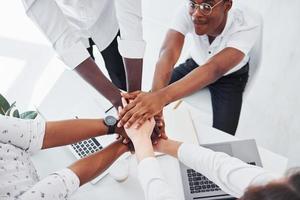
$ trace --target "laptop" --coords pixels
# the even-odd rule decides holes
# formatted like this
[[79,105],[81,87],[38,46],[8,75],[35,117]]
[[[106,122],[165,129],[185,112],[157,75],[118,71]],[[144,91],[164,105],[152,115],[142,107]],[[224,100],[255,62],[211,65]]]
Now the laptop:
[[[184,192],[185,200],[193,200],[198,199],[198,200],[227,199],[236,199],[222,191],[219,187],[207,178],[200,173],[186,166],[182,163],[180,163],[180,170]],[[262,163],[259,155],[255,140],[252,139],[250,140],[234,141],[204,145],[200,145],[215,151],[223,152],[229,155],[237,158],[249,164],[250,164],[262,167]]]

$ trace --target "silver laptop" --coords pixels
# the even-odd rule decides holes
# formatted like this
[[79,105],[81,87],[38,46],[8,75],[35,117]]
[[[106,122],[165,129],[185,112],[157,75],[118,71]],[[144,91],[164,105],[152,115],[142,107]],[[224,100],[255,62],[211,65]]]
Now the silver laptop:
[[[199,200],[228,199],[235,199],[229,195],[224,192],[215,184],[200,173],[195,171],[196,170],[191,169],[184,165],[185,164],[180,163],[180,169],[184,191],[184,195],[186,200],[193,200],[197,199]],[[201,145],[215,151],[223,152],[229,155],[237,158],[249,164],[260,166],[262,167],[262,163],[259,155],[255,140],[244,140],[240,141],[237,141],[218,143],[206,145]]]

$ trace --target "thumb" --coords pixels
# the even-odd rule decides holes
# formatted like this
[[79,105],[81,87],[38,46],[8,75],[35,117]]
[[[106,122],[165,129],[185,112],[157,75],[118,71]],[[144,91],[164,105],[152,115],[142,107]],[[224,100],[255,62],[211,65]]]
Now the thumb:
[[135,92],[127,93],[121,93],[121,96],[127,99],[134,99],[142,92],[140,91],[133,91]]

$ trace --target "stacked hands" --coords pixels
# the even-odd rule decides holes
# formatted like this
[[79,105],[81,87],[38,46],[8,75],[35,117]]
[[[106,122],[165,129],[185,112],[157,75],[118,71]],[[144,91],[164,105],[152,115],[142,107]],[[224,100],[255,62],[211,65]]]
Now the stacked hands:
[[149,140],[151,145],[159,146],[158,143],[160,143],[160,139],[166,139],[168,138],[165,132],[165,125],[163,117],[163,112],[162,110],[165,104],[161,99],[153,96],[156,94],[137,91],[130,93],[122,93],[122,101],[123,109],[121,106],[118,108],[119,116],[119,123],[118,121],[116,132],[121,134],[120,135],[124,138],[122,142],[128,145],[130,151],[134,152],[137,147],[138,143],[142,143]]

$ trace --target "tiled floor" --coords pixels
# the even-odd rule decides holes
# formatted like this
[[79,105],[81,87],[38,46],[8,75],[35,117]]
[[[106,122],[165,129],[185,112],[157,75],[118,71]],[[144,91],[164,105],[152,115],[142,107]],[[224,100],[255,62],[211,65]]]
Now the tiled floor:
[[[262,1],[258,0],[247,1],[243,0],[235,0],[234,2],[243,2],[258,10],[264,18],[264,55],[262,65],[262,69],[259,73],[255,86],[247,99],[244,103],[238,132],[238,136],[244,138],[256,138],[259,144],[273,151],[288,157],[290,161],[289,166],[300,165],[299,153],[300,147],[299,121],[300,117],[300,98],[298,82],[300,71],[299,65],[300,47],[300,40],[298,36],[300,30],[299,15],[300,0],[292,0],[288,2],[266,0]],[[0,92],[6,94],[11,101],[16,100],[22,110],[40,102],[64,69],[64,65],[56,57],[50,45],[34,25],[25,15],[21,2],[17,0],[0,2],[0,22],[1,26],[0,37]],[[168,26],[176,9],[185,0],[143,0],[144,26],[144,35],[147,45],[145,58],[144,79],[143,85],[145,90],[150,88],[155,64],[161,43]]]

